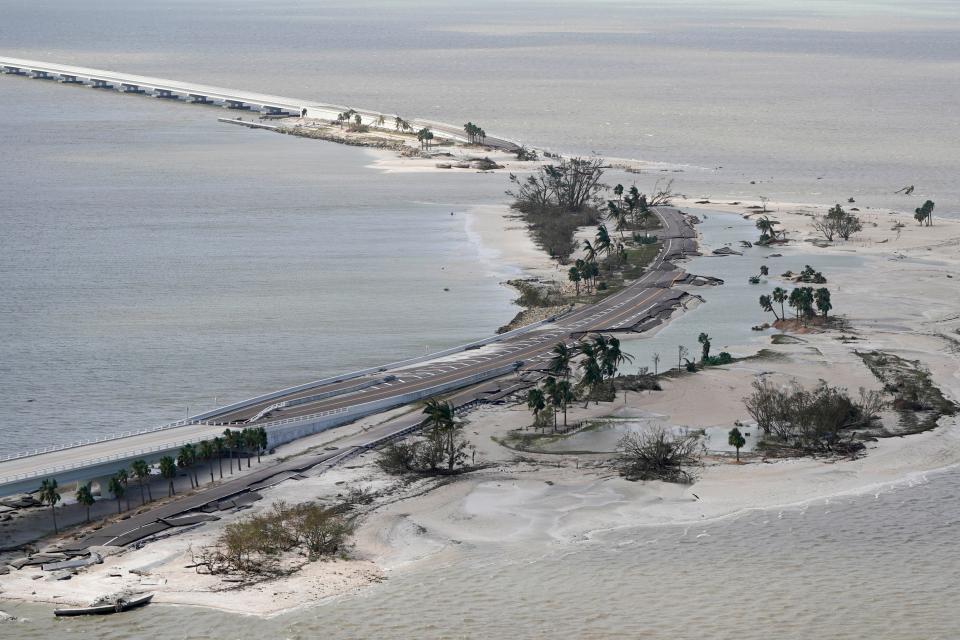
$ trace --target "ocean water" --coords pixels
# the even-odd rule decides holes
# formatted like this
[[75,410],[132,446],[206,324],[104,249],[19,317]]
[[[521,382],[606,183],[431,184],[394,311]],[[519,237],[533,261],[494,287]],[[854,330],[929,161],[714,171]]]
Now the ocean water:
[[512,268],[491,262],[490,253],[467,233],[466,206],[504,197],[500,175],[385,175],[366,167],[374,159],[364,150],[216,123],[220,111],[143,99],[130,101],[117,95],[14,78],[0,78],[0,108],[6,116],[0,143],[11,159],[0,177],[3,204],[0,219],[0,317],[3,338],[0,342],[0,397],[5,408],[0,453],[154,425],[277,388],[444,348],[489,334],[515,314],[512,292],[499,284]]
[[686,526],[634,527],[598,533],[578,542],[557,541],[544,533],[543,540],[477,545],[465,543],[442,555],[390,573],[387,581],[351,595],[268,619],[218,613],[202,609],[155,605],[126,617],[54,620],[48,607],[4,604],[4,610],[28,620],[0,627],[0,636],[28,640],[57,637],[106,640],[153,638],[159,629],[176,640],[216,637],[309,639],[320,635],[331,638],[650,638],[763,640],[769,638],[896,639],[953,640],[960,625],[960,609],[952,605],[960,596],[960,552],[955,542],[960,513],[955,497],[960,488],[960,473],[955,469],[861,496],[838,497],[792,508],[755,511],[723,520]]
[[[289,384],[432,350],[487,334],[512,316],[511,292],[497,284],[512,272],[471,241],[459,212],[472,204],[503,200],[503,176],[379,174],[364,151],[217,124],[221,111],[0,76],[0,146],[6,158],[0,177],[0,453],[147,425]],[[324,2],[305,0],[160,0],[151,3],[0,0],[0,51],[5,54],[303,97],[453,122],[472,120],[492,132],[556,150],[664,163],[634,178],[643,189],[668,176],[690,197],[836,202],[854,196],[858,206],[912,209],[931,197],[940,216],[960,213],[960,186],[957,182],[960,10],[953,0],[665,2],[428,1]],[[960,476],[954,469],[909,487],[792,510],[759,512],[699,527],[620,530],[575,543],[479,545],[393,573],[388,581],[356,595],[267,620],[187,608],[155,607],[117,619],[55,621],[46,607],[3,605],[30,622],[0,626],[0,638],[148,638],[160,631],[173,638],[246,637],[564,637],[576,628],[579,637],[766,638],[951,638],[957,635],[957,492]],[[742,321],[710,316],[724,297],[757,305],[745,278],[761,256],[693,260],[691,270],[725,275],[734,286],[702,291],[707,303],[637,348],[638,366],[655,350],[690,344],[706,324],[718,347],[750,342]],[[703,228],[722,244],[754,233],[710,217]],[[917,187],[913,197],[892,194],[909,183]],[[856,266],[817,264],[824,271]]]

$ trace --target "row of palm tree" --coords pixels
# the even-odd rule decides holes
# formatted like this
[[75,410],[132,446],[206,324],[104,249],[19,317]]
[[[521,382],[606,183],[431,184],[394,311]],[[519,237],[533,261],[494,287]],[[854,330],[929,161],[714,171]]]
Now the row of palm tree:
[[477,144],[484,143],[486,135],[484,130],[480,127],[471,122],[469,122],[464,125],[464,129],[467,135],[468,140],[472,143]]
[[[776,320],[786,319],[785,304],[794,309],[796,319],[807,319],[813,317],[817,310],[825,319],[832,308],[831,295],[829,289],[823,287],[816,289],[809,287],[796,287],[789,293],[781,287],[776,287],[770,295],[761,295],[759,299],[760,305],[764,311],[773,313]],[[777,314],[774,303],[780,303],[781,313]]]
[[620,232],[622,237],[624,231],[633,228],[645,228],[649,220],[654,216],[649,207],[646,194],[639,192],[635,184],[624,194],[624,188],[622,184],[617,184],[613,190],[617,200],[608,200],[606,216],[615,223],[615,229]]
[[[245,453],[247,460],[247,468],[250,468],[252,456],[256,455],[259,464],[268,444],[266,429],[262,427],[239,430],[225,429],[223,436],[201,441],[195,445],[188,443],[180,448],[176,457],[164,456],[157,463],[161,477],[168,481],[168,497],[175,495],[174,481],[180,469],[187,471],[192,488],[198,488],[200,484],[196,468],[197,463],[207,462],[211,484],[215,481],[213,461],[217,461],[220,480],[223,476],[222,459],[225,453],[229,455],[231,475],[234,468],[234,454]],[[126,509],[130,510],[129,484],[131,477],[137,480],[141,496],[141,505],[153,500],[149,479],[152,474],[152,466],[145,460],[139,459],[132,462],[129,471],[125,468],[118,470],[110,478],[105,489],[111,493],[117,502],[118,514],[122,512],[122,500],[126,497]],[[42,481],[39,494],[41,503],[51,505],[55,533],[58,529],[55,507],[61,500],[56,479],[50,478]],[[91,482],[78,486],[75,496],[76,501],[86,507],[86,521],[90,522],[90,508],[95,502]],[[237,471],[242,468],[242,460],[237,457]]]
[[[626,362],[631,362],[633,358],[621,350],[619,338],[597,333],[592,339],[579,342],[572,346],[562,342],[556,344],[546,368],[548,375],[544,380],[542,386],[529,390],[526,402],[536,418],[548,405],[552,408],[554,416],[553,423],[556,430],[558,412],[562,410],[564,417],[564,426],[567,426],[567,408],[576,397],[576,391],[580,391],[588,404],[591,397],[597,403],[596,391],[615,377],[621,365]],[[575,384],[571,381],[574,360],[580,358],[576,368],[580,371],[580,380]]]
[[342,128],[343,124],[353,122],[356,126],[360,126],[362,123],[362,117],[352,108],[344,112],[338,113],[336,120],[338,125]]
[[624,243],[612,239],[605,224],[600,224],[597,228],[597,232],[593,241],[583,240],[584,259],[578,259],[568,271],[568,279],[576,285],[576,296],[580,294],[580,282],[584,282],[589,291],[596,287],[596,279],[600,274],[598,258],[604,255],[608,264],[614,255],[621,265],[627,260],[627,251]]
[[424,127],[417,132],[417,138],[421,145],[421,148],[429,148],[435,136],[432,131],[428,127]]

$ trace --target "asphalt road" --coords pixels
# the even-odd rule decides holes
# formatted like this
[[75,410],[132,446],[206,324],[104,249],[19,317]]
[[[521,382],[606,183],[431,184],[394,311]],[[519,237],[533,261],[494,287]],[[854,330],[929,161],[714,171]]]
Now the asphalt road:
[[[67,466],[93,466],[91,462],[116,457],[136,457],[153,448],[194,442],[220,435],[227,423],[269,427],[276,420],[309,415],[395,397],[447,383],[452,383],[520,361],[524,363],[520,372],[532,372],[544,367],[555,344],[562,341],[569,343],[577,336],[593,331],[623,331],[646,323],[670,308],[681,294],[670,286],[686,274],[673,266],[668,260],[695,252],[694,229],[679,211],[673,208],[662,207],[655,210],[663,226],[656,232],[663,243],[663,248],[643,276],[629,286],[593,305],[581,308],[535,330],[485,346],[435,360],[308,389],[206,418],[209,424],[189,425],[0,462],[0,480],[23,474],[53,474]],[[308,398],[320,394],[333,395],[269,413],[255,422],[247,422],[278,401]],[[370,384],[361,390],[354,390],[362,384]],[[395,377],[389,381],[383,381],[389,375]]]

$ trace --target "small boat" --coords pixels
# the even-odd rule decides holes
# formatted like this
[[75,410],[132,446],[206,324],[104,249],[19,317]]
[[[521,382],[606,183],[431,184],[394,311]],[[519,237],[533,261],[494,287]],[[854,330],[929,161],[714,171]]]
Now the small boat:
[[54,612],[55,616],[106,615],[117,613],[144,606],[151,601],[153,594],[148,594],[127,598],[118,598],[112,603],[105,604],[87,607],[63,609],[56,609]]

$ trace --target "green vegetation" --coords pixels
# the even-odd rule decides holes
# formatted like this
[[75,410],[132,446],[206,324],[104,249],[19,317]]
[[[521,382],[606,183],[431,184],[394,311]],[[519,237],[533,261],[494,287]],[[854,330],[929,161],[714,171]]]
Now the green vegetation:
[[426,127],[421,129],[417,133],[417,138],[420,143],[422,149],[428,149],[431,145],[434,135],[430,129]]
[[[141,503],[145,504],[146,502],[144,494],[144,480],[149,479],[150,473],[150,467],[144,459],[135,460],[131,465],[131,470],[134,477],[138,480],[141,496]],[[150,490],[149,483],[147,483],[146,488],[152,503],[152,493]]]
[[125,493],[126,489],[118,474],[111,476],[108,485],[108,489],[117,501],[118,514],[122,513],[121,500]]
[[756,227],[762,233],[756,244],[764,245],[776,242],[786,242],[785,232],[782,230],[777,230],[776,226],[780,224],[779,221],[773,220],[767,216],[763,216],[756,221]]
[[464,127],[465,132],[470,143],[477,144],[482,144],[485,140],[486,135],[484,130],[471,122],[468,122]]
[[171,456],[162,456],[159,461],[159,467],[162,477],[168,481],[168,497],[175,495],[174,480],[176,477],[176,463]]
[[[562,341],[554,346],[551,358],[545,368],[549,374],[543,381],[541,386],[530,390],[527,395],[527,405],[534,415],[534,428],[547,427],[547,416],[552,415],[552,425],[555,432],[557,427],[557,415],[561,410],[564,415],[564,426],[567,426],[567,406],[578,399],[595,402],[612,400],[616,392],[615,380],[620,366],[633,358],[621,350],[619,339],[598,333],[590,340],[584,340],[571,347]],[[573,363],[579,358],[576,368],[580,373],[579,381],[572,383]],[[636,387],[642,383],[638,376],[630,382]],[[550,414],[544,412],[549,406]]]
[[[771,295],[760,295],[759,304],[764,311],[773,313],[777,321],[786,319],[783,305],[785,301],[794,311],[796,320],[806,325],[812,319],[816,317],[818,311],[823,322],[827,321],[829,312],[833,309],[830,291],[826,288],[796,287],[788,294],[784,289],[777,287]],[[782,315],[778,315],[773,305],[774,301],[780,303]]]
[[472,445],[462,436],[463,426],[456,418],[452,403],[431,399],[425,405],[423,413],[426,417],[423,430],[419,439],[411,441],[403,441],[389,444],[381,450],[377,462],[381,469],[387,473],[397,475],[412,473],[427,475],[450,475],[461,471],[467,458],[467,451]]
[[914,218],[916,219],[921,226],[933,226],[933,212],[935,205],[933,201],[927,200],[924,205],[916,209],[915,210]]
[[862,224],[858,217],[843,210],[840,204],[836,204],[825,216],[814,216],[812,225],[815,230],[824,236],[827,241],[833,241],[834,237],[838,236],[844,240],[849,240],[850,236],[862,230]]
[[352,524],[340,514],[341,509],[325,507],[315,503],[307,503],[289,506],[282,502],[275,502],[267,513],[251,516],[227,525],[221,535],[212,546],[203,550],[195,560],[198,567],[205,567],[211,574],[239,573],[254,576],[278,575],[284,572],[285,556],[304,557],[311,561],[343,552],[347,540],[353,529]]
[[738,428],[734,427],[728,434],[728,444],[736,449],[736,461],[740,463],[740,450],[746,443],[745,439]]
[[50,478],[42,481],[39,493],[39,497],[41,504],[45,503],[50,505],[54,528],[55,533],[58,532],[55,507],[61,500],[61,496],[58,491],[58,484],[56,479]]
[[785,388],[777,387],[766,380],[753,382],[753,393],[744,399],[745,408],[765,435],[762,445],[766,448],[788,448],[804,454],[851,454],[863,449],[862,443],[855,441],[855,430],[870,427],[884,405],[881,394],[861,388],[858,399],[852,399],[843,388],[832,387],[823,382],[810,390],[795,384]]
[[86,522],[90,523],[90,508],[95,502],[90,483],[78,486],[75,494],[75,498],[78,504],[83,505],[86,509]]
[[[604,171],[604,161],[600,158],[573,158],[560,160],[559,164],[542,166],[534,173],[524,178],[510,174],[511,188],[507,193],[514,198],[512,207],[521,213],[538,246],[561,264],[566,264],[578,246],[573,236],[580,227],[598,225],[595,241],[586,241],[584,262],[599,264],[601,258],[606,259],[602,265],[609,270],[623,267],[629,260],[629,246],[655,243],[657,239],[639,241],[635,231],[632,240],[626,238],[625,231],[653,228],[656,217],[649,207],[668,203],[672,195],[670,182],[663,188],[658,183],[655,194],[649,198],[634,186],[625,193],[622,184],[613,188],[614,199],[603,200],[606,188],[601,182]],[[619,240],[614,241],[606,224],[600,224],[604,216],[619,235]],[[577,275],[583,280],[594,278],[581,272]]]
[[693,483],[696,479],[693,467],[698,464],[702,453],[702,445],[698,436],[674,436],[660,426],[648,431],[629,433],[622,438],[618,444],[619,454],[618,465],[621,474],[628,480],[657,480],[685,484]]

